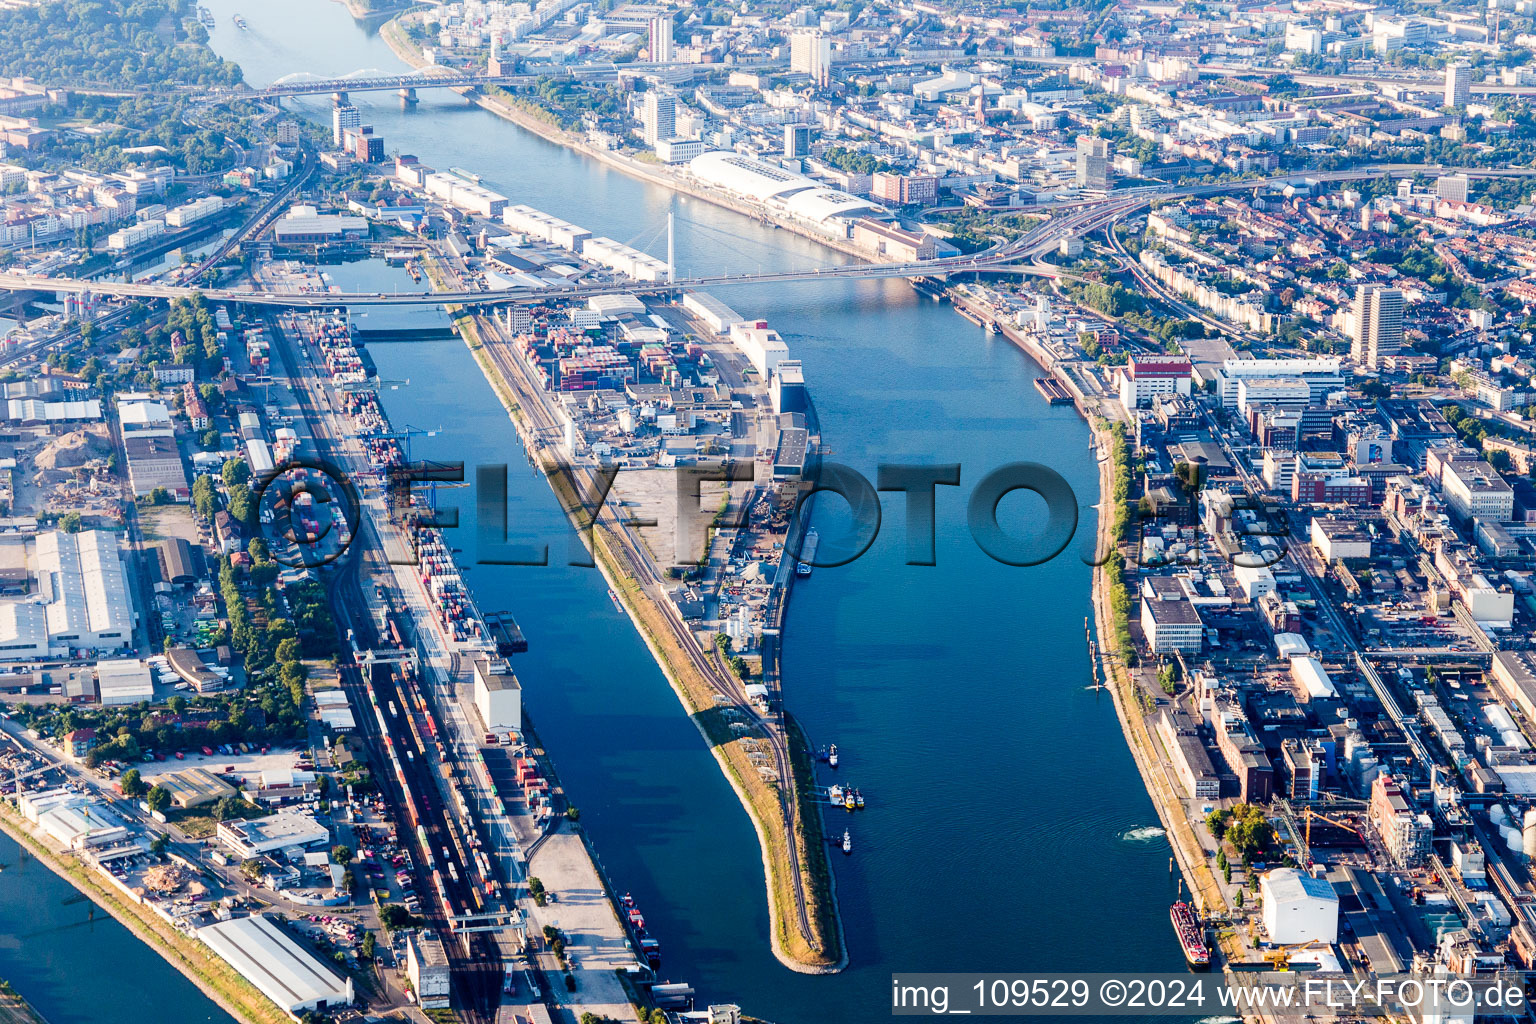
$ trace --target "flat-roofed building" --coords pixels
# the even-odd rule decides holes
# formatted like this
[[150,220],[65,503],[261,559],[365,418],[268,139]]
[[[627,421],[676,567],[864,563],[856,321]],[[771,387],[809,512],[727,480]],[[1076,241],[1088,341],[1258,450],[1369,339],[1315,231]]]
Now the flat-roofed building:
[[1492,675],[1505,699],[1517,705],[1528,720],[1536,721],[1536,653],[1528,651],[1498,651],[1493,654]]
[[195,767],[181,771],[159,775],[153,779],[155,784],[162,786],[170,793],[172,801],[178,808],[187,809],[235,796],[237,792],[235,787],[205,768]]
[[354,1000],[353,982],[338,976],[304,949],[265,916],[254,915],[221,922],[197,929],[196,936],[272,1002],[295,1019],[308,1012],[322,1012],[349,1006]]
[[1311,542],[1322,558],[1328,561],[1370,558],[1372,551],[1372,537],[1368,530],[1357,520],[1337,517],[1319,517],[1313,519],[1310,526]]
[[96,667],[98,699],[105,706],[122,706],[153,700],[153,678],[148,666],[136,659],[101,660]]
[[407,948],[407,976],[417,997],[418,1004],[424,1009],[443,1009],[450,1007],[451,989],[450,967],[446,950],[442,942],[431,932],[422,932],[408,937]]
[[506,730],[521,731],[521,686],[506,661],[481,658],[475,661],[473,688],[475,705],[486,730],[491,733]]
[[1160,714],[1158,724],[1162,741],[1188,797],[1195,799],[1215,799],[1219,797],[1220,779],[1199,736],[1192,718],[1183,708],[1169,707]]
[[309,815],[293,812],[280,812],[265,818],[220,822],[217,827],[217,838],[243,859],[250,859],[265,853],[290,847],[308,848],[329,842],[329,830]]
[[1514,491],[1489,463],[1480,461],[1450,462],[1444,466],[1441,475],[1442,492],[1449,509],[1461,519],[1488,519],[1498,522],[1507,522],[1513,519]]
[[1176,652],[1197,653],[1202,649],[1204,640],[1204,625],[1198,611],[1191,602],[1182,598],[1166,599],[1149,592],[1143,594],[1140,621],[1153,653],[1171,653]]

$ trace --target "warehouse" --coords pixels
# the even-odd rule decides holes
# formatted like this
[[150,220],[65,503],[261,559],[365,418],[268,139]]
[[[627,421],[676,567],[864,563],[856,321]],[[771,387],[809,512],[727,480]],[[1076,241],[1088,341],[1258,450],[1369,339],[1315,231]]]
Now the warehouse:
[[330,837],[328,829],[309,815],[293,812],[281,812],[266,818],[220,822],[217,826],[217,838],[244,860],[291,847],[306,848],[328,843]]
[[136,659],[101,660],[96,666],[98,698],[104,706],[123,706],[153,699],[153,680],[149,667]]
[[506,661],[481,658],[474,663],[474,702],[486,731],[495,732],[506,730],[521,731],[521,686]]
[[124,453],[127,459],[130,480],[136,498],[148,496],[161,487],[177,500],[188,500],[190,491],[180,451],[172,438],[166,437],[125,434],[123,441]]
[[1294,868],[1280,868],[1268,872],[1260,877],[1260,889],[1263,905],[1263,923],[1271,944],[1284,945],[1316,941],[1332,944],[1338,939],[1339,900],[1331,884]]
[[180,809],[188,809],[235,796],[238,791],[223,779],[204,768],[195,767],[182,771],[155,776],[154,782],[169,791],[173,803]]
[[1306,693],[1310,699],[1338,697],[1337,689],[1317,658],[1310,656],[1291,657],[1290,665],[1292,678]]
[[446,950],[442,942],[431,931],[409,936],[407,948],[407,975],[423,1009],[447,1009],[450,1005],[451,987],[450,966]]
[[257,915],[217,923],[196,930],[197,937],[275,1004],[295,1018],[307,1012],[323,1012],[351,1004],[355,998],[351,979],[343,980],[303,949],[266,917]]
[[28,592],[0,602],[0,660],[33,658],[75,649],[110,650],[125,647],[131,638],[134,618],[125,573],[114,535],[100,530],[69,534],[52,531],[31,536],[16,534],[0,537],[0,568],[25,572],[29,578]]

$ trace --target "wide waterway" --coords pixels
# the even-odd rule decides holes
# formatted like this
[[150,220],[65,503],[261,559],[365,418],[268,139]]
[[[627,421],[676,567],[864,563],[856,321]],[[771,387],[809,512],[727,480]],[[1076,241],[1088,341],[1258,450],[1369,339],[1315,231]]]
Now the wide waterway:
[[50,1024],[142,1024],[151,1021],[173,1024],[235,1024],[234,1020],[129,930],[83,898],[71,884],[34,859],[7,835],[0,834],[0,978],[10,982]]
[[[628,620],[617,613],[596,570],[568,567],[565,521],[547,485],[528,469],[507,418],[469,353],[458,341],[372,346],[380,374],[412,383],[383,395],[393,422],[442,432],[415,440],[412,456],[514,466],[508,480],[513,538],[550,541],[549,568],[473,567],[468,577],[483,608],[513,610],[532,649],[514,660],[532,715],[617,887],[632,891],[665,949],[664,975],[693,983],[707,1001],[737,1001],[750,1013],[786,1024],[885,1019],[891,974],[908,971],[1178,970],[1181,960],[1166,917],[1173,890],[1168,851],[1106,695],[1091,691],[1083,627],[1091,574],[1078,556],[1088,550],[1098,493],[1086,426],[1071,408],[1047,407],[1030,384],[1039,369],[1017,351],[896,281],[723,289],[718,295],[743,314],[769,319],[804,363],[830,455],[873,478],[879,462],[961,463],[963,487],[939,489],[936,567],[906,567],[903,502],[887,500],[882,535],[864,558],[797,584],[787,622],[785,700],[816,744],[838,743],[845,759],[837,778],[863,789],[869,810],[828,815],[830,830],[853,832],[856,854],[833,859],[851,967],[836,978],[793,975],[772,958],[759,849],[747,818]],[[352,96],[391,152],[410,152],[437,168],[466,167],[517,201],[664,255],[665,212],[676,211],[679,271],[831,265],[847,258],[798,236],[640,182],[541,140],[440,90],[405,111],[390,93]],[[326,75],[402,66],[383,43],[334,3],[294,0],[238,6],[250,30],[233,27],[234,0],[208,0],[217,18],[212,45],[259,85],[298,71]],[[992,561],[972,542],[964,518],[969,489],[993,468],[1021,459],[1047,463],[1068,478],[1083,505],[1078,540],[1046,566],[1017,570]],[[399,274],[366,264],[327,269],[338,282],[377,291],[397,285]],[[473,560],[475,504],[465,490],[444,492],[444,503],[461,505],[463,527],[450,540]],[[1023,529],[1039,511],[1031,497],[1015,495],[1003,501],[1003,519]],[[314,98],[290,108],[329,124],[328,99]],[[822,533],[838,533],[836,509],[827,501]],[[192,1010],[163,1016],[177,1022],[202,1019]]]

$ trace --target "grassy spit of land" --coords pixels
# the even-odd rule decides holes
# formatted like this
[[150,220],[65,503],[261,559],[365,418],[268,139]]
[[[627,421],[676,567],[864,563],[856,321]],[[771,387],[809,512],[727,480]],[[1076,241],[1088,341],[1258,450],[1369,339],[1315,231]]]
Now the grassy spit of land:
[[[756,728],[741,736],[733,730],[731,713],[714,703],[715,691],[670,629],[665,608],[645,592],[623,546],[610,523],[599,522],[590,530],[592,557],[623,606],[697,728],[752,821],[761,847],[771,920],[771,941],[776,957],[790,969],[803,973],[834,973],[847,964],[821,825],[820,809],[809,796],[812,779],[811,757],[799,728],[791,723],[789,730],[790,753],[799,802],[795,840],[812,937],[801,936],[794,899],[786,829],[778,786],[764,780],[748,756],[748,746],[764,737]],[[519,431],[529,437],[533,428],[522,405],[539,398],[523,394],[516,378],[504,373],[481,339],[482,320],[457,306],[447,307],[460,334]],[[584,529],[590,521],[581,498],[572,491],[569,478],[545,462],[541,451],[538,464],[574,525]],[[425,261],[426,272],[435,289],[446,290],[448,284],[432,261]]]
[[69,853],[57,851],[32,835],[25,820],[8,801],[0,801],[0,829],[25,848],[30,855],[72,884],[75,888],[103,909],[196,985],[203,993],[243,1024],[292,1024],[291,1019],[206,946],[180,932],[148,908],[129,900],[119,891],[102,882],[96,872]]

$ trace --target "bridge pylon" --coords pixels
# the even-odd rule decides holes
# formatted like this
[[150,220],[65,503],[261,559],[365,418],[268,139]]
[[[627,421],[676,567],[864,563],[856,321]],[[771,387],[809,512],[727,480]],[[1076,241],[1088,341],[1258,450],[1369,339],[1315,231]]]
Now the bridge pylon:
[[416,87],[404,87],[399,90],[397,94],[400,98],[403,106],[407,106],[419,103]]
[[343,90],[335,90],[332,94],[333,103],[338,106],[342,106],[349,103],[349,97],[347,92]]

